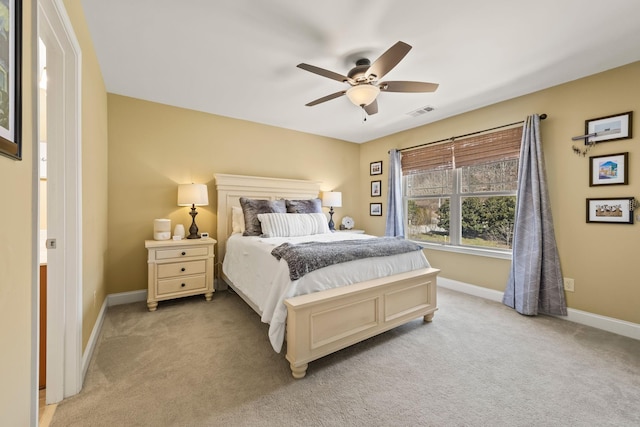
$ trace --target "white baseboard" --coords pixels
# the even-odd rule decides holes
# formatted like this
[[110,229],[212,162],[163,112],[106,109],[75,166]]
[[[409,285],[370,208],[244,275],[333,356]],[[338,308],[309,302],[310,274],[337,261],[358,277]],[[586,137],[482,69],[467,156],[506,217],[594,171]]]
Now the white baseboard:
[[82,383],[84,383],[84,379],[96,345],[104,320],[107,308],[107,299],[105,299],[102,305],[88,341],[87,345],[83,353],[82,362]]
[[147,295],[147,290],[137,290],[139,291],[121,292],[123,293],[109,294],[107,297],[108,302],[108,306],[112,306],[125,304],[143,301],[146,301]]
[[472,295],[497,302],[502,302],[503,292],[457,281],[438,276],[437,285],[441,287]]
[[[567,308],[568,316],[554,316],[560,319],[566,320],[607,331],[620,335],[635,339],[640,340],[640,324],[634,323],[600,315],[575,309]],[[498,291],[449,279],[442,277],[438,277],[438,286],[494,301],[498,302],[502,302],[503,292]]]

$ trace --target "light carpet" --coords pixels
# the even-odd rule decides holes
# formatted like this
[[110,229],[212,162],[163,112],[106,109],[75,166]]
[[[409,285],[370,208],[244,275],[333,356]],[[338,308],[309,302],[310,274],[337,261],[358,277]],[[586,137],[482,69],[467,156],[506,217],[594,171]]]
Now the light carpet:
[[218,291],[210,303],[199,297],[161,302],[156,312],[147,312],[145,302],[110,307],[81,393],[59,404],[51,426],[597,426],[640,426],[640,341],[547,316],[525,317],[498,303],[440,288],[438,292],[439,310],[431,324],[420,319],[309,364],[306,378],[294,380],[283,354],[274,354],[267,336],[267,326],[235,293]]

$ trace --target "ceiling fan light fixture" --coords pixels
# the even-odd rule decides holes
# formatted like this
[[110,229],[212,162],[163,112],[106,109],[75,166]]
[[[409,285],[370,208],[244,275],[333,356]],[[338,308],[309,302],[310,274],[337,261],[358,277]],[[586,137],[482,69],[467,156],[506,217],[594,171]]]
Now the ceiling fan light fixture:
[[379,87],[369,84],[360,84],[362,85],[357,85],[350,88],[346,91],[346,95],[353,104],[359,107],[363,107],[368,105],[372,103],[376,98],[380,91]]

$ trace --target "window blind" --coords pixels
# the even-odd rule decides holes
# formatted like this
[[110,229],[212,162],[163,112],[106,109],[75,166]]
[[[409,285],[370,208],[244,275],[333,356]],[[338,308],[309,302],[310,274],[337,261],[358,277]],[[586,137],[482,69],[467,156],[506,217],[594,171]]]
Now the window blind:
[[522,135],[522,126],[482,134],[444,143],[424,146],[402,153],[402,170],[404,175],[418,173],[430,170],[443,170],[503,160],[515,159],[519,157],[520,146]]
[[426,146],[402,153],[401,162],[402,172],[404,175],[418,173],[428,170],[444,170],[453,169],[453,142],[442,143]]

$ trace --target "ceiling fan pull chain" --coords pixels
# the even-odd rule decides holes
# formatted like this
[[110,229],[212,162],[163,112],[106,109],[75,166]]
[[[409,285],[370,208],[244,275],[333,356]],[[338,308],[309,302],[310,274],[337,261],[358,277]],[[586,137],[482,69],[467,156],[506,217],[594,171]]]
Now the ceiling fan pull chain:
[[362,106],[361,109],[362,116],[363,116],[362,121],[363,125],[367,120],[367,114],[364,108],[364,106]]

